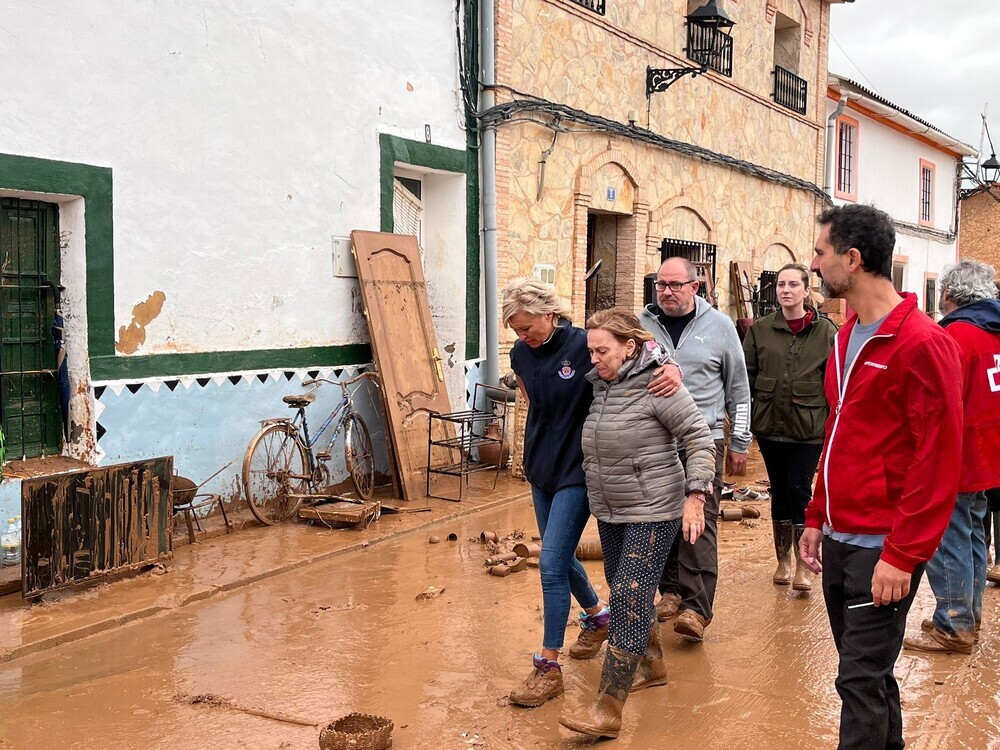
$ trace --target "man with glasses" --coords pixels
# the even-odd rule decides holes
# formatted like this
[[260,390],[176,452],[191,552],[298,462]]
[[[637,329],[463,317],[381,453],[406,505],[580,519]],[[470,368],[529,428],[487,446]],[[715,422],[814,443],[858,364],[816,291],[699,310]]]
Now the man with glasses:
[[[705,531],[693,545],[677,538],[660,581],[661,599],[656,606],[660,622],[676,617],[674,632],[699,642],[712,618],[718,572],[716,524],[721,496],[724,457],[726,470],[730,474],[743,473],[750,443],[750,389],[743,351],[733,321],[697,294],[699,287],[693,263],[683,258],[669,258],[660,266],[655,283],[657,302],[646,306],[639,317],[643,325],[667,351],[682,370],[684,383],[712,431],[716,446],[716,467],[712,493],[706,494]],[[650,381],[649,390],[657,395],[668,395],[677,387],[673,369]],[[725,450],[724,425],[727,415],[730,423],[730,447]]]

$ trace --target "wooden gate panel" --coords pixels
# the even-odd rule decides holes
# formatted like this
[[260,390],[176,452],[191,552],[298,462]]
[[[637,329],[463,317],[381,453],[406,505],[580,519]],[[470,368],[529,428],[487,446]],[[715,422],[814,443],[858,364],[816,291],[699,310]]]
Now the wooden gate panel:
[[172,554],[170,527],[172,512],[170,493],[172,456],[141,461],[24,480],[22,484],[22,595],[27,598],[85,581],[89,582],[116,572],[147,565]]

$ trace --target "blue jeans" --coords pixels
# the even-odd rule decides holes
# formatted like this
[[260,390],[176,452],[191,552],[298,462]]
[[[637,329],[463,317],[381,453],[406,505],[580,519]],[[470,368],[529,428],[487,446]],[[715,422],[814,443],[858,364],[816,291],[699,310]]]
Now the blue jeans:
[[542,546],[539,565],[543,595],[544,625],[543,648],[557,650],[562,649],[571,602],[571,593],[584,610],[599,605],[599,598],[590,583],[585,569],[574,555],[590,515],[586,486],[579,485],[563,488],[552,495],[532,486],[533,503]]
[[986,578],[986,551],[984,521],[987,508],[985,492],[959,493],[951,519],[937,551],[927,565],[927,577],[937,601],[933,619],[937,628],[951,635],[961,632],[972,633],[982,618],[982,604]]

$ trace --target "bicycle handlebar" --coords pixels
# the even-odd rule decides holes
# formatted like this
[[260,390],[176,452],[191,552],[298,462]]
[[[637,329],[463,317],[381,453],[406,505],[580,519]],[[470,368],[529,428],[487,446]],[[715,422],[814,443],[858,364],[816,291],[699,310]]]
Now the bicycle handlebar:
[[326,383],[338,385],[345,389],[348,386],[363,379],[371,379],[377,388],[378,386],[377,373],[367,371],[358,374],[358,375],[345,381],[334,381],[324,378],[307,379],[303,381],[303,385],[307,386],[319,383]]

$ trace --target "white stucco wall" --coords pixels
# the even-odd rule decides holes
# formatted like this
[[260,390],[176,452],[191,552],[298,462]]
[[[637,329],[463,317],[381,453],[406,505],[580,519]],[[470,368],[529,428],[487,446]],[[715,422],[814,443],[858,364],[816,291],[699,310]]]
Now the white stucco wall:
[[[446,0],[345,3],[193,0],[78,3],[65,0],[34,4],[0,1],[4,40],[0,47],[0,68],[6,72],[0,115],[0,152],[111,167],[114,175],[115,329],[130,324],[134,306],[159,290],[166,297],[161,312],[146,328],[146,338],[134,354],[323,346],[367,341],[366,325],[354,298],[356,281],[332,277],[331,239],[357,229],[379,229],[379,132],[423,142],[427,123],[435,145],[465,149],[457,95],[454,4]],[[71,308],[81,303],[83,279],[65,278]],[[452,262],[464,268],[464,244]],[[83,325],[86,316],[79,314],[69,324]]]
[[[858,203],[871,203],[890,214],[895,220],[914,225],[919,225],[920,185],[920,159],[933,163],[936,167],[933,208],[933,229],[943,234],[954,234],[956,193],[955,178],[957,161],[955,157],[885,125],[853,109],[847,109],[844,114],[858,121]],[[925,304],[924,285],[925,273],[941,273],[946,266],[956,261],[956,240],[917,235],[898,229],[896,253],[907,258],[904,274],[904,290],[916,293],[922,310]],[[827,117],[836,109],[836,102],[827,99]],[[843,206],[847,201],[837,198],[834,202]]]
[[[858,121],[858,203],[873,203],[899,221],[918,224],[920,193],[920,159],[933,163],[936,169],[933,209],[933,228],[945,232],[954,232],[955,186],[956,162],[955,157],[880,123],[853,109],[847,109],[844,114]],[[827,117],[835,110],[836,103],[827,98]]]

